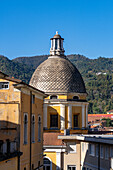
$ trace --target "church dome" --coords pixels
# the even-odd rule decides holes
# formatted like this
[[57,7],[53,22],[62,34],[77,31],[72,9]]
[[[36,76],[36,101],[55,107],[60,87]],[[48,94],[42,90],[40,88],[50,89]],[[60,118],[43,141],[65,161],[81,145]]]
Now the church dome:
[[77,69],[66,57],[61,57],[58,56],[54,57],[50,57],[38,66],[33,75],[30,81],[30,85],[31,85],[40,90],[45,92],[46,93],[69,93],[73,92],[78,93],[86,93],[85,86],[82,78],[81,75]]
[[85,85],[81,75],[75,66],[68,60],[64,54],[63,41],[64,40],[56,31],[56,35],[52,38],[51,37],[51,42],[50,55],[47,60],[46,60],[38,66],[33,75],[30,81],[30,85],[31,85],[40,90],[45,92],[46,93],[86,93]]

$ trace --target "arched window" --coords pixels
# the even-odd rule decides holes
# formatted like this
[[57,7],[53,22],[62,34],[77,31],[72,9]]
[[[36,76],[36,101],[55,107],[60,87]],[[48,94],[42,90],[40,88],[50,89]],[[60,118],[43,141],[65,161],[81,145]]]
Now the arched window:
[[41,116],[39,114],[38,119],[38,142],[41,142]]
[[32,142],[35,142],[35,115],[32,115]]
[[57,96],[56,95],[52,95],[51,97],[50,95],[50,99],[57,99]]
[[28,114],[26,112],[24,115],[24,144],[27,144],[27,132],[28,120]]
[[52,170],[52,164],[51,160],[45,157],[43,160],[44,170]]
[[79,100],[79,97],[77,96],[73,96],[74,101],[75,100]]

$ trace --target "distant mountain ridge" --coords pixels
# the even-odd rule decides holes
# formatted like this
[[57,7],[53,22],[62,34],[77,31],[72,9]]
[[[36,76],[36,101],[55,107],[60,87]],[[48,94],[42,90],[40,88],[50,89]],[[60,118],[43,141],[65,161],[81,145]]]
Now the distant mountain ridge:
[[[85,82],[85,84],[88,95],[87,99],[89,103],[89,113],[106,113],[107,110],[113,109],[113,58],[108,58],[100,57],[97,59],[90,59],[82,55],[77,54],[73,54],[71,55],[67,55],[67,58],[75,65],[82,75]],[[22,80],[28,84],[33,73],[37,67],[39,65],[48,58],[48,55],[35,56],[31,57],[19,57],[12,60],[10,60],[6,57],[2,55],[0,55],[0,70],[7,74],[11,77],[14,77]]]
[[22,63],[26,65],[31,66],[35,69],[36,69],[38,65],[39,65],[48,58],[48,55],[43,55],[39,56],[27,57],[19,57],[12,60],[12,61]]

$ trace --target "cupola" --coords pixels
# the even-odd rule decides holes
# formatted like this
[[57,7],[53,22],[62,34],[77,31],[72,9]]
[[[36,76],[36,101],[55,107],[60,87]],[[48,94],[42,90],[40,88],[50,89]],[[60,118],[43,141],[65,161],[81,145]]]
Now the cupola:
[[51,44],[50,53],[52,55],[64,55],[64,51],[65,53],[63,46],[63,40],[64,40],[58,33],[58,31],[56,31],[56,33],[53,38],[49,39],[51,40]]

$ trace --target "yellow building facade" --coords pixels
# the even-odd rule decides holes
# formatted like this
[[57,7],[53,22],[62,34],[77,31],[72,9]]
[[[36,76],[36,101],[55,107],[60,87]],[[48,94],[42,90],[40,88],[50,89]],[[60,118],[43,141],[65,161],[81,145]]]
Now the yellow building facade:
[[39,168],[37,169],[42,169],[43,167],[43,99],[46,95],[41,91],[36,89],[31,86],[26,84],[20,80],[15,79],[9,77],[1,72],[0,73],[0,127],[0,132],[1,136],[0,143],[0,150],[1,156],[0,165],[0,169],[6,169],[9,167],[8,169],[15,170],[29,170]]
[[[74,162],[78,164],[73,167],[72,162],[69,156],[79,158],[80,152],[80,143],[74,143],[70,142],[69,146],[65,145],[61,139],[59,142],[58,136],[64,134],[87,134],[87,124],[88,116],[87,118],[88,108],[88,103],[86,100],[87,95],[84,82],[81,75],[77,69],[67,58],[64,54],[63,41],[64,40],[57,32],[52,39],[51,37],[51,42],[50,55],[47,60],[40,64],[35,71],[30,81],[30,85],[45,92],[49,96],[45,98],[44,103],[43,111],[44,117],[43,121],[44,133],[44,147],[45,151],[44,164],[44,170],[68,170],[72,169],[75,170],[75,168],[78,170],[80,169],[80,164],[79,160]],[[67,153],[67,146],[70,154],[66,155]],[[66,160],[70,160],[68,161],[68,165],[66,164]]]

